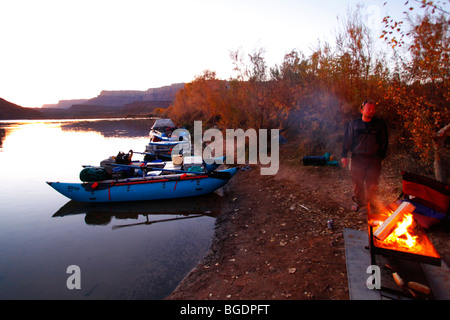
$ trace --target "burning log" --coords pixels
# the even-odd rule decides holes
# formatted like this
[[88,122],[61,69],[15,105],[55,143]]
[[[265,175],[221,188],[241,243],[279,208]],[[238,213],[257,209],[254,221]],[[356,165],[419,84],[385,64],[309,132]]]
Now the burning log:
[[395,211],[395,212],[386,219],[380,227],[378,227],[374,234],[374,237],[381,241],[385,240],[397,226],[397,222],[406,214],[411,214],[415,208],[415,206],[408,202],[403,202]]
[[369,223],[370,245],[372,257],[372,261],[375,261],[375,254],[410,260],[440,266],[441,262],[440,256],[424,232],[415,224],[412,213],[415,207],[408,202],[404,202],[399,206],[391,204],[386,208],[385,213],[394,212],[380,224],[383,219],[382,215],[372,215],[369,219]]

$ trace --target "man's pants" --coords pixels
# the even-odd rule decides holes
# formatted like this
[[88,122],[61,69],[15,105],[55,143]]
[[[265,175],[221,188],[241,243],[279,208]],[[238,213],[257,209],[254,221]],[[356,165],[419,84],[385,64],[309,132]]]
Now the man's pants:
[[380,157],[374,156],[353,155],[351,162],[351,176],[353,188],[353,199],[359,206],[363,206],[368,202],[375,199],[379,178],[381,171],[381,164],[382,160]]

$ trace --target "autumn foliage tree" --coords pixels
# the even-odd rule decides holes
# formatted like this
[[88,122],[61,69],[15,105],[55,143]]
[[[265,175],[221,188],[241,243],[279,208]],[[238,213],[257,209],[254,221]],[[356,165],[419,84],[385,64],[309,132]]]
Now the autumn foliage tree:
[[[446,181],[445,159],[448,158],[448,149],[445,144],[446,138],[450,132],[450,104],[449,87],[450,69],[449,62],[450,52],[449,13],[443,10],[434,1],[416,1],[423,10],[423,14],[417,16],[415,21],[408,13],[409,30],[405,31],[406,26],[403,21],[399,22],[388,17],[384,19],[385,26],[382,36],[391,46],[395,51],[399,68],[395,78],[388,82],[384,87],[386,101],[390,100],[393,109],[400,117],[412,146],[413,150],[419,155],[422,162],[428,165],[434,164],[435,178],[441,181]],[[407,2],[405,4],[407,11],[412,12],[416,9]]]
[[[376,35],[365,25],[359,8],[348,13],[336,34],[335,43],[318,43],[309,56],[296,50],[286,53],[280,64],[272,67],[267,66],[264,49],[256,49],[248,55],[239,50],[229,53],[234,66],[235,76],[227,80],[217,79],[215,72],[207,70],[178,92],[172,105],[165,113],[179,124],[188,127],[196,120],[201,120],[207,125],[222,128],[286,129],[290,135],[300,141],[298,145],[303,154],[338,153],[345,123],[358,115],[361,102],[369,98],[377,101],[379,116],[387,120],[390,129],[399,132],[391,137],[391,144],[397,140],[407,142],[409,147],[418,155],[424,165],[432,168],[433,160],[437,180],[446,181],[444,160],[448,155],[448,148],[445,143],[450,129],[449,76],[449,14],[432,1],[413,1],[422,7],[423,14],[413,19],[412,14],[416,10],[405,3],[405,8],[409,13],[403,22],[387,17],[383,20],[384,29],[381,35]],[[393,59],[388,59],[385,48],[393,48]]]
[[224,128],[285,129],[301,138],[306,152],[314,153],[327,152],[339,153],[339,137],[342,133],[345,122],[357,114],[360,103],[369,97],[377,99],[377,83],[385,70],[381,56],[377,55],[370,32],[359,17],[359,10],[349,14],[348,20],[344,20],[342,29],[337,37],[335,46],[327,43],[318,45],[309,58],[297,50],[286,53],[281,64],[269,68],[266,63],[264,49],[256,49],[248,55],[239,50],[229,53],[234,66],[235,77],[227,80],[217,79],[214,72],[208,71],[197,77],[175,96],[176,98],[168,113],[176,122],[185,124],[198,120]]
[[227,111],[227,102],[228,98],[227,85],[226,81],[218,79],[214,71],[205,70],[202,75],[197,76],[191,83],[187,83],[184,88],[179,90],[176,94],[174,102],[166,113],[177,123],[189,128],[195,120],[201,120],[206,123],[213,124],[222,118]]

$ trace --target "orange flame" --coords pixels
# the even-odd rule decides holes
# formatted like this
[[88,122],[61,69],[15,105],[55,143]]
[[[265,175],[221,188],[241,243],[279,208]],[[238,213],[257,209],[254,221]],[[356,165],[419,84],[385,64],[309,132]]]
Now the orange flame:
[[384,241],[387,244],[393,244],[400,247],[412,248],[416,245],[418,236],[416,235],[412,236],[409,230],[413,223],[413,218],[412,214],[406,214],[402,221],[398,222],[397,226],[394,230]]
[[[440,256],[426,235],[418,228],[417,228],[412,214],[405,214],[403,218],[397,223],[396,227],[387,238],[383,241],[374,238],[375,244],[377,247],[417,254],[433,257],[440,258]],[[388,215],[388,216],[394,212],[390,211],[383,213]],[[372,219],[370,224],[375,225],[381,222],[375,223]],[[377,227],[374,227],[374,232],[375,230]]]

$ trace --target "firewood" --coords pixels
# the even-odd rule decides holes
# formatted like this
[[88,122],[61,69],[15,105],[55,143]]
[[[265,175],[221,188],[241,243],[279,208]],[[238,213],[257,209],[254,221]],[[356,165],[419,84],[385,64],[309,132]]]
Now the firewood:
[[408,287],[416,291],[426,294],[430,294],[431,291],[429,287],[420,283],[411,281],[409,282],[408,283]]
[[395,228],[397,223],[404,215],[412,212],[415,208],[415,206],[408,202],[403,202],[395,211],[393,214],[388,217],[374,233],[375,238],[381,241],[387,238],[390,234]]
[[404,281],[397,272],[395,272],[392,274],[394,279],[398,286],[402,287],[403,288],[405,284]]

